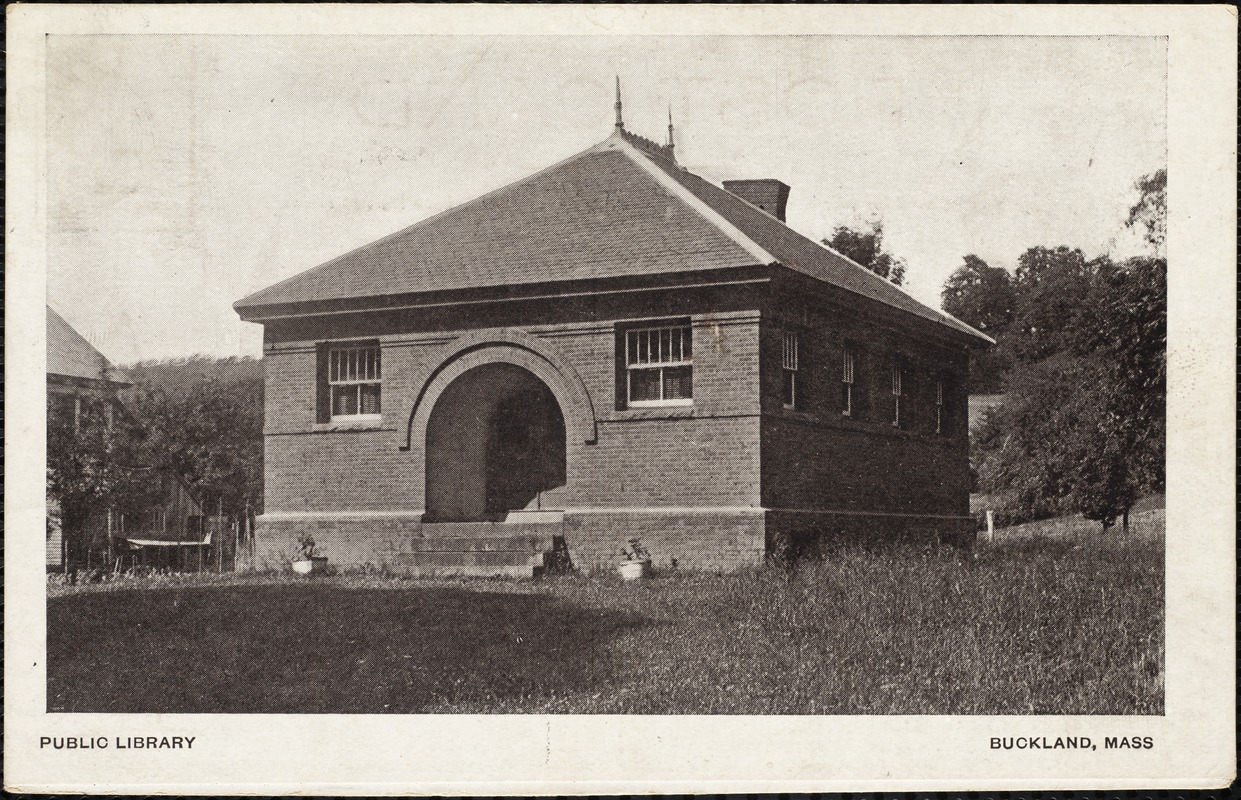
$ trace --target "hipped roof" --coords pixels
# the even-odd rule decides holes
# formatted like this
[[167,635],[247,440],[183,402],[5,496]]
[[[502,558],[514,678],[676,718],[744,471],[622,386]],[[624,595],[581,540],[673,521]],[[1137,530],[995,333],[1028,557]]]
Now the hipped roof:
[[250,295],[233,305],[243,318],[262,317],[261,308],[431,292],[677,273],[760,265],[781,265],[846,291],[942,325],[981,344],[993,340],[951,316],[920,303],[894,285],[838,253],[802,235],[758,207],[688,171],[671,159],[668,150],[618,128],[604,141],[534,175],[442,213]]

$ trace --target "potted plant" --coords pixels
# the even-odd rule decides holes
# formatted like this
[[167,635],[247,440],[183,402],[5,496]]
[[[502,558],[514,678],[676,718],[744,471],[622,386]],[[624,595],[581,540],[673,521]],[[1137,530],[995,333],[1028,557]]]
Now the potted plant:
[[652,563],[650,554],[641,544],[640,538],[636,537],[629,539],[628,546],[621,550],[621,554],[625,561],[619,565],[619,572],[624,580],[635,580],[649,577],[652,572]]
[[302,575],[307,575],[324,572],[329,559],[321,554],[313,538],[308,534],[300,534],[299,539],[299,548],[292,561],[292,567],[295,572]]

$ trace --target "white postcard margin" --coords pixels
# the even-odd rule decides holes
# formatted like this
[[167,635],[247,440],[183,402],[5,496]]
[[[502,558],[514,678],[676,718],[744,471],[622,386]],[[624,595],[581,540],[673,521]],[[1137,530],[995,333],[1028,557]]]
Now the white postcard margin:
[[[717,7],[342,6],[8,6],[6,373],[5,788],[16,792],[405,794],[716,792],[1186,788],[1224,786],[1235,776],[1235,473],[1236,10],[1231,6]],[[31,532],[43,529],[45,228],[44,65],[45,33],[250,33],[320,34],[768,34],[1168,36],[1169,46],[1169,310],[1167,656],[1166,713],[1163,717],[797,717],[72,715],[45,713],[45,598],[43,544]],[[129,735],[196,735],[194,751],[163,754],[39,751],[39,735]],[[1067,752],[992,751],[990,736],[1028,735],[1156,736],[1154,751]]]

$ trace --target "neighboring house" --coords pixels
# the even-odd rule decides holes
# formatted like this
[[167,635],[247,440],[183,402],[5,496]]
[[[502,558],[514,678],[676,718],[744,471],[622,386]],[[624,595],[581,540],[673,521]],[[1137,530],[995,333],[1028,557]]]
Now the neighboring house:
[[234,304],[242,319],[265,325],[265,514],[258,519],[259,542],[273,560],[292,551],[298,534],[309,533],[336,563],[383,562],[415,571],[526,574],[544,562],[549,541],[562,542],[576,565],[590,568],[613,564],[627,539],[639,535],[658,563],[719,570],[758,564],[784,535],[972,537],[967,450],[968,349],[992,343],[984,334],[915,300],[894,285],[785,226],[788,185],[773,179],[708,182],[676,163],[673,144],[659,145],[623,129],[618,98],[616,129],[606,140],[547,169],[253,294]]
[[[102,566],[113,557],[126,552],[136,553],[141,547],[127,543],[125,535],[159,539],[185,539],[188,547],[200,546],[203,539],[202,509],[185,482],[178,476],[151,469],[151,479],[160,481],[160,504],[136,514],[122,515],[106,507],[99,507],[77,523],[77,530],[67,531],[62,528],[60,511],[55,500],[49,497],[46,532],[46,565],[49,570],[63,570],[69,567]],[[119,397],[120,391],[131,385],[129,377],[116,367],[49,306],[46,310],[48,411],[73,420],[74,433],[100,426],[110,428],[128,418]]]
[[[92,426],[112,426],[121,413],[118,392],[131,384],[127,375],[115,367],[48,305],[46,310],[47,361],[46,370],[49,413],[57,412],[73,419],[75,430]],[[79,529],[70,536],[62,529],[60,511],[55,500],[48,497],[45,562],[49,570],[61,570],[71,563],[85,562],[93,544],[105,542],[108,534],[108,510],[103,509],[80,522]]]

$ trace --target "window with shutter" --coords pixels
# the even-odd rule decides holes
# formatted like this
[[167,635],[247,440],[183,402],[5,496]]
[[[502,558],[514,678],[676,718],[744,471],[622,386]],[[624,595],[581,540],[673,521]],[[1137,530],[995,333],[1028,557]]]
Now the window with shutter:
[[690,405],[693,401],[693,351],[691,326],[687,323],[656,327],[632,328],[625,331],[625,377],[627,406],[634,407]]
[[332,346],[328,348],[327,380],[330,403],[329,413],[331,422],[379,420],[381,416],[381,350],[377,343],[364,345]]

